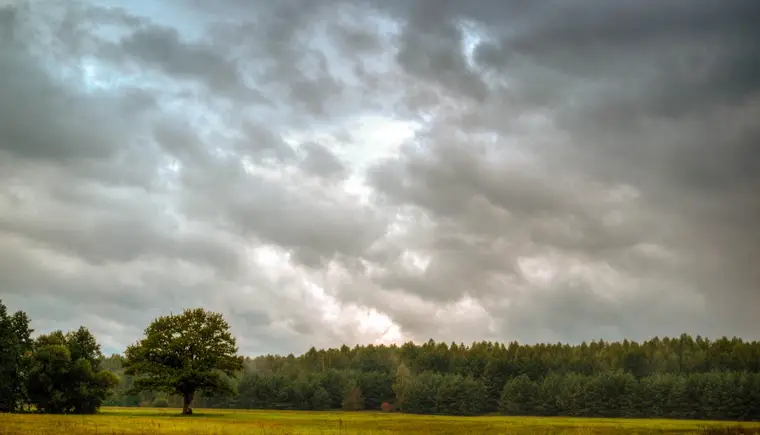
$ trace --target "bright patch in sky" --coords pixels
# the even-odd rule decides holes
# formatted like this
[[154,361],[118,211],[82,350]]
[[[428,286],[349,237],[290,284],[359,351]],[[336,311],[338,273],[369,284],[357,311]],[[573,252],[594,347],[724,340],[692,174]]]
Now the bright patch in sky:
[[289,260],[290,255],[274,247],[266,245],[260,245],[253,249],[255,261],[261,266],[267,268],[281,268],[290,267]]
[[340,334],[348,328],[351,334],[357,334],[368,337],[376,337],[375,344],[387,344],[399,342],[402,337],[399,327],[391,320],[389,316],[376,310],[352,304],[344,304],[326,290],[326,286],[332,284],[327,282],[326,273],[321,281],[318,276],[310,276],[302,271],[292,264],[289,253],[272,246],[262,245],[248,249],[254,264],[250,266],[258,268],[275,281],[279,275],[294,274],[300,275],[300,294],[288,294],[292,291],[283,287],[281,296],[295,301],[300,300],[307,305],[317,308],[323,321],[334,326],[336,333]]
[[363,335],[372,336],[380,336],[374,342],[375,345],[397,343],[402,341],[402,335],[398,326],[391,320],[389,316],[374,309],[368,309],[365,316],[358,317],[359,323],[359,330]]
[[364,115],[352,119],[344,123],[307,130],[291,131],[284,135],[283,140],[288,144],[296,148],[302,144],[311,142],[320,144],[328,148],[347,163],[350,167],[358,171],[365,169],[368,165],[382,159],[397,156],[402,145],[413,138],[416,132],[422,127],[420,123],[375,115]]
[[534,257],[523,257],[518,259],[518,266],[525,279],[529,281],[532,284],[542,286],[548,285],[556,274],[555,269],[550,264],[548,258]]
[[468,296],[464,297],[448,308],[444,311],[449,315],[464,323],[471,321],[476,324],[480,319],[487,318],[488,314],[483,307],[480,302]]
[[480,43],[484,41],[484,37],[483,30],[475,23],[471,21],[467,21],[460,24],[460,28],[463,34],[462,43],[462,51],[470,67],[475,68],[476,67],[473,56],[475,50]]
[[285,134],[283,140],[288,144],[296,148],[305,143],[316,143],[324,146],[330,150],[348,166],[350,174],[343,184],[344,190],[348,193],[357,197],[363,204],[367,204],[372,191],[366,184],[365,170],[372,164],[384,159],[397,157],[403,144],[413,139],[416,133],[423,126],[417,122],[402,120],[376,115],[364,115],[352,119],[344,123],[305,131],[292,131]]
[[406,250],[402,255],[402,259],[407,267],[408,267],[415,271],[424,273],[431,261],[431,257],[420,252],[416,252],[411,250]]

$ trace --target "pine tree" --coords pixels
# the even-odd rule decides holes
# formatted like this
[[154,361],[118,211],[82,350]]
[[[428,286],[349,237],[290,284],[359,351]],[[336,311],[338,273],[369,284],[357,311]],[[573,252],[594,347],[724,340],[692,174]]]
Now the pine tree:
[[539,394],[539,386],[526,375],[523,374],[508,381],[504,387],[500,402],[500,407],[501,413],[506,415],[525,416],[536,414],[537,405],[536,400]]

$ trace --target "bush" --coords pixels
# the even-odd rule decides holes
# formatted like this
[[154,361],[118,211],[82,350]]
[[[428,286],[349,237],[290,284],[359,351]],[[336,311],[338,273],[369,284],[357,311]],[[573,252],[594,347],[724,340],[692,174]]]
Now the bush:
[[169,406],[168,400],[164,397],[159,397],[152,401],[152,407],[161,408],[165,408]]

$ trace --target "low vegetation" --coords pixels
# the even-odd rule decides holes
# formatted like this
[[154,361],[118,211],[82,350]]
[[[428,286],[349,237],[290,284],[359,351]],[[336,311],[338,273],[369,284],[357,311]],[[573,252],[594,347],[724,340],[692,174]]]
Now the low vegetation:
[[760,434],[760,424],[677,420],[604,419],[515,417],[471,417],[425,416],[394,413],[358,412],[251,411],[199,410],[191,417],[182,417],[178,409],[120,408],[104,408],[98,415],[89,416],[0,415],[0,435],[39,435],[57,433],[72,435],[108,434],[112,435],[175,434],[202,435],[273,434],[285,435],[334,434],[358,435],[401,434],[450,434],[454,435],[479,434],[573,434],[584,435],[683,434],[725,435],[736,434]]

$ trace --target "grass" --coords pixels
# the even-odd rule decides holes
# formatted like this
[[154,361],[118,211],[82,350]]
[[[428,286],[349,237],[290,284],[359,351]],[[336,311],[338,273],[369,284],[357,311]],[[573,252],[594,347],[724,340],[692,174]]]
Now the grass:
[[667,420],[510,417],[470,417],[418,416],[369,412],[365,413],[231,410],[196,410],[195,416],[183,417],[174,409],[130,408],[104,408],[99,414],[91,416],[64,416],[25,414],[0,414],[0,435],[40,435],[45,434],[80,435],[140,435],[157,434],[210,435],[270,434],[291,435],[329,434],[352,435],[407,434],[631,434],[703,434],[707,435],[730,434],[760,434],[760,423],[744,423]]

